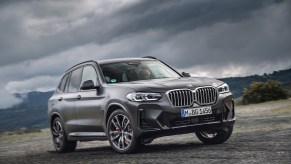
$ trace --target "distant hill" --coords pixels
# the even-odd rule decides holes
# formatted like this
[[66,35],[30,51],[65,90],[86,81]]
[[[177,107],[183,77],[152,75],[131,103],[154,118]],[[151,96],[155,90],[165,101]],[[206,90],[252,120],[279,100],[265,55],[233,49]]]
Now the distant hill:
[[[0,110],[0,131],[9,131],[17,129],[17,128],[26,127],[38,126],[42,128],[48,127],[47,106],[47,102],[53,93],[52,91],[50,92],[31,92],[23,94],[16,94],[16,96],[23,99],[23,102],[10,108]],[[261,76],[257,75],[250,76],[244,77],[235,77],[225,78],[219,79],[229,84],[231,90],[235,97],[240,97],[242,94],[243,88],[247,87],[251,82],[255,81],[259,81],[261,82],[266,81],[269,79],[276,80],[282,82],[284,86],[291,88],[291,69],[286,70],[276,71],[270,74],[265,74]]]
[[38,126],[42,128],[48,127],[47,108],[47,102],[53,93],[52,91],[48,92],[31,92],[24,94],[16,94],[16,97],[20,97],[23,98],[23,102],[10,108],[0,110],[0,132],[3,131],[7,131],[14,130],[17,128],[36,126]]
[[290,87],[291,85],[291,69],[287,69],[287,70],[274,71],[273,73],[269,74],[265,74],[261,76],[257,75],[248,76],[244,77],[236,77],[222,78],[220,79],[228,84],[232,92],[236,98],[242,96],[243,90],[245,88],[249,86],[253,81],[260,82],[264,82],[268,80],[274,80],[279,81],[286,87]]

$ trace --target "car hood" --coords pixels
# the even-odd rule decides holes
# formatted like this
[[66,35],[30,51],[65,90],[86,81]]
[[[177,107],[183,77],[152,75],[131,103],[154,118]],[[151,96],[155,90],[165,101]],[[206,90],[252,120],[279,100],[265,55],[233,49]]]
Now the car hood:
[[223,82],[216,79],[211,78],[193,77],[182,77],[180,78],[171,78],[159,79],[145,80],[139,81],[127,82],[115,84],[112,84],[121,87],[127,87],[132,89],[138,92],[143,92],[141,91],[148,92],[163,92],[174,89],[184,89],[186,88],[190,89],[194,89],[198,87],[207,86],[212,86],[216,87],[222,84],[223,84]]

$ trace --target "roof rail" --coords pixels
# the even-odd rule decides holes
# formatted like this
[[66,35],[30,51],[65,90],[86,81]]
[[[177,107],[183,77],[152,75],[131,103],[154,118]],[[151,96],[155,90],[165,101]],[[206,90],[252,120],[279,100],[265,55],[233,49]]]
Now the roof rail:
[[89,62],[96,62],[93,60],[87,60],[89,61],[85,61],[77,64],[71,67],[64,72],[66,72],[75,67],[82,64]]
[[141,57],[143,58],[156,59],[158,58],[151,56],[143,56],[145,57]]

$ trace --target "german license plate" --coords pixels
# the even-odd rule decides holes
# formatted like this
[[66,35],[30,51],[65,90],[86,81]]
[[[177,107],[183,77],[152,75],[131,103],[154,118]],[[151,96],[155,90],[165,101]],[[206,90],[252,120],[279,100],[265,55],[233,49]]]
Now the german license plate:
[[182,118],[187,117],[197,116],[204,115],[212,114],[211,106],[207,107],[205,107],[193,108],[181,109],[181,116]]

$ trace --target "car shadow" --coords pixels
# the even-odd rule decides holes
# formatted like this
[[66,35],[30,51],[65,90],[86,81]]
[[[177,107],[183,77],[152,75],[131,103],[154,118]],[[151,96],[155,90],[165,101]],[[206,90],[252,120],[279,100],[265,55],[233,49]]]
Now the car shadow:
[[[141,151],[138,151],[138,154],[147,154],[163,152],[177,152],[182,151],[193,150],[211,146],[212,145],[205,145],[201,143],[197,142],[189,142],[187,143],[178,143],[158,144],[150,144],[146,145],[139,150]],[[102,146],[98,147],[82,148],[78,148],[72,153],[83,153],[88,154],[93,153],[94,155],[98,154],[103,155],[112,155],[116,154],[117,155],[110,146]],[[50,153],[58,153],[55,151],[47,151]]]
[[151,144],[147,145],[143,148],[141,149],[139,153],[150,153],[167,152],[172,152],[185,151],[189,150],[198,149],[202,147],[203,147],[207,146],[202,144],[203,143],[192,142],[188,142],[190,143],[184,143],[180,144],[178,143],[160,144]]

